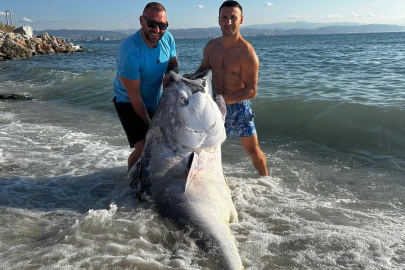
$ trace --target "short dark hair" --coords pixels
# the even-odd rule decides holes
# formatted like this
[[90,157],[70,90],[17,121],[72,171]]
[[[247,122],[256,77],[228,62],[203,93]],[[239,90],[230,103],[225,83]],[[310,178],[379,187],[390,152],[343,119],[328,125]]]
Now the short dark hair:
[[152,9],[159,12],[164,12],[162,11],[166,12],[166,11],[163,5],[157,2],[152,2],[148,3],[145,7],[143,11],[144,14],[146,10],[151,9]]
[[242,6],[236,1],[232,0],[228,0],[224,2],[222,2],[224,3],[220,6],[219,11],[220,14],[220,10],[224,7],[236,7],[240,9],[241,11],[241,13],[243,13]]

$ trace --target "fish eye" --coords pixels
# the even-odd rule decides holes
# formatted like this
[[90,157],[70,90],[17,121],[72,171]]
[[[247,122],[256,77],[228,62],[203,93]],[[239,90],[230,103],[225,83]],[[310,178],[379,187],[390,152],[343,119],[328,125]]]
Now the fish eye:
[[189,101],[188,103],[188,98],[187,97],[183,97],[182,99],[181,97],[181,105],[185,106],[188,105]]

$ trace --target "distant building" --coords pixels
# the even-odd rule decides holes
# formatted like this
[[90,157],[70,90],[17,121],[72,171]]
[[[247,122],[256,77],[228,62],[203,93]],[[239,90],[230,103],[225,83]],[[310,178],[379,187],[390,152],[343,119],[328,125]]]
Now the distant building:
[[107,41],[111,40],[111,38],[103,37],[104,36],[100,36],[95,40],[100,41]]

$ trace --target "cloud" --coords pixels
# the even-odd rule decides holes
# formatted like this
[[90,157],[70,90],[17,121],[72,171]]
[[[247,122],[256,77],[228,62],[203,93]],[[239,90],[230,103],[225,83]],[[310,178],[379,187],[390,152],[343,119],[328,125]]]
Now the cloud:
[[200,9],[204,9],[205,7],[202,5],[198,5],[199,10]]
[[76,23],[80,23],[80,21],[78,20],[48,20],[44,21],[34,21],[36,22],[32,21],[37,25],[41,25],[58,24],[67,24]]
[[378,21],[385,19],[385,17],[384,16],[380,14],[376,14],[373,12],[367,12],[367,16],[370,18],[372,18]]
[[353,18],[361,18],[361,15],[354,13],[356,12],[352,12],[350,13]]
[[264,5],[267,6],[273,6],[275,4],[273,4],[269,2],[268,2]]
[[368,17],[375,17],[376,15],[372,12],[367,12]]
[[393,16],[385,17],[381,15],[377,15],[377,20],[379,20],[385,18],[390,20],[399,21],[405,20],[405,16]]
[[46,20],[45,23],[67,23],[76,22],[80,22],[77,20]]
[[22,21],[27,22],[34,22],[34,21],[27,18],[28,17],[24,17],[23,16]]
[[327,15],[322,17],[322,18],[333,19],[343,18],[343,16],[339,14],[334,14],[330,15]]
[[0,16],[2,16],[6,15],[6,13],[2,11],[0,11]]
[[304,19],[309,17],[309,15],[305,15],[301,16],[297,15],[291,15],[290,14],[289,19]]

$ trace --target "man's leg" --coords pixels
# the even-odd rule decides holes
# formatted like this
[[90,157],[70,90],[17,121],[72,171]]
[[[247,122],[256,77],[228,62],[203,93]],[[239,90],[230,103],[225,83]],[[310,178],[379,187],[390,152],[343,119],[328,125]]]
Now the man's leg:
[[252,159],[254,167],[257,169],[260,175],[264,176],[268,175],[268,173],[266,163],[266,158],[259,146],[257,135],[253,135],[255,136],[245,137],[240,137],[241,142],[250,158]]
[[134,147],[135,147],[134,151],[131,153],[128,159],[128,172],[132,167],[139,159],[140,158],[143,151],[145,145],[146,139],[144,139],[140,141],[136,143],[135,143]]

